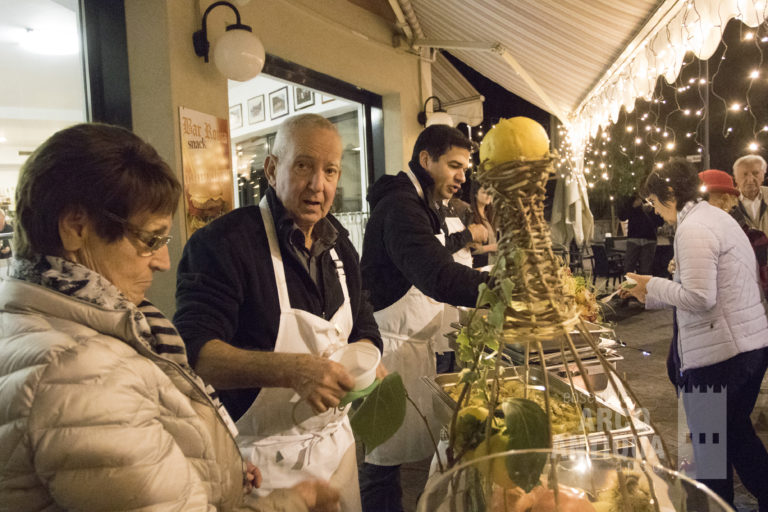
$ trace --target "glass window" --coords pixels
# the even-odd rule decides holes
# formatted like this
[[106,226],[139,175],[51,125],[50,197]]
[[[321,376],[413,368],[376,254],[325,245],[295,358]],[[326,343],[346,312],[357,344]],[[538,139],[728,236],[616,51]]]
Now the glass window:
[[80,41],[77,0],[0,0],[0,72],[5,79],[0,80],[0,207],[7,215],[9,225],[13,223],[15,190],[19,169],[32,150],[56,131],[76,123],[85,121],[87,117],[85,99],[84,72]]

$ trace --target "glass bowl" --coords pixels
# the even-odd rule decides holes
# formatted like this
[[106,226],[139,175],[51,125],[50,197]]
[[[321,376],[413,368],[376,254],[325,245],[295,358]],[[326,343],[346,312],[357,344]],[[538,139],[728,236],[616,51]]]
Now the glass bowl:
[[675,471],[639,460],[600,452],[541,450],[513,450],[496,453],[461,464],[442,474],[432,475],[418,503],[417,512],[619,512],[734,512],[730,506],[705,486]]

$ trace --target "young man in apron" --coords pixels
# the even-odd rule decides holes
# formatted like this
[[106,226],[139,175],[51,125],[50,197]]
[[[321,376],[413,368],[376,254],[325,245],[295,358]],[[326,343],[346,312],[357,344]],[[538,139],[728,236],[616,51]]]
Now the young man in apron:
[[[434,125],[425,129],[418,137],[408,170],[395,176],[384,176],[373,185],[368,197],[372,210],[364,238],[362,262],[364,288],[369,291],[384,343],[383,362],[389,371],[400,373],[411,398],[427,418],[432,418],[432,395],[420,378],[435,375],[435,354],[434,341],[440,330],[445,304],[474,307],[480,285],[488,276],[454,261],[450,251],[444,247],[445,238],[435,204],[454,195],[465,180],[472,144],[461,132],[448,126]],[[426,425],[409,404],[404,423],[395,436],[369,454],[359,473],[364,511],[402,511],[399,466],[404,463],[418,461],[431,456],[434,450]],[[429,426],[436,438],[440,426],[432,422]],[[484,238],[485,233],[478,233],[477,239]]]
[[259,206],[237,209],[196,232],[185,247],[178,273],[176,322],[198,373],[219,390],[222,400],[237,422],[241,452],[261,470],[263,480],[259,493],[310,479],[328,480],[339,491],[342,511],[360,510],[354,440],[345,410],[335,407],[352,386],[353,380],[344,368],[326,357],[349,342],[369,342],[381,347],[381,340],[370,305],[362,294],[358,257],[343,227],[329,213],[341,170],[342,142],[334,125],[320,115],[308,114],[289,119],[279,128],[271,155],[265,160],[265,173],[271,185]]

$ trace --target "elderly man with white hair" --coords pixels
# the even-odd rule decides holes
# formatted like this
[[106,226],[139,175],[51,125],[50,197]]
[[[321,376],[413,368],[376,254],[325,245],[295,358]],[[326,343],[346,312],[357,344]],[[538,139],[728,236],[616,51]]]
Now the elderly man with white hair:
[[216,387],[225,406],[237,422],[241,452],[262,471],[263,480],[258,495],[312,478],[328,481],[341,494],[334,499],[316,499],[328,505],[317,510],[334,510],[338,501],[342,512],[360,511],[355,444],[346,409],[338,407],[343,397],[355,383],[346,368],[325,356],[349,343],[373,343],[380,351],[382,343],[371,306],[362,290],[358,255],[344,227],[330,213],[342,171],[342,140],[335,125],[318,114],[302,114],[286,120],[278,130],[264,169],[270,186],[259,205],[236,209],[195,232],[187,243],[178,269],[176,324],[186,344],[190,360],[201,377]]
[[733,214],[741,224],[745,224],[752,228],[760,230],[768,235],[768,187],[763,186],[766,170],[766,161],[760,155],[745,155],[736,160],[733,165],[734,178],[736,186],[740,193],[739,202],[734,210]]

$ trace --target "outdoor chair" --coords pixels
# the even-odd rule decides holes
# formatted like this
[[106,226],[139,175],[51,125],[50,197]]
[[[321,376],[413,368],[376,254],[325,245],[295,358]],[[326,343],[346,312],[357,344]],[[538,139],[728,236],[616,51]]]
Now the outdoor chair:
[[585,271],[584,264],[584,260],[591,260],[593,256],[584,254],[587,252],[586,245],[582,248],[578,247],[575,243],[571,243],[569,250],[569,266],[571,273],[575,275],[579,274],[583,275]]
[[592,281],[594,286],[597,276],[606,278],[606,285],[609,278],[613,278],[613,286],[616,286],[616,281],[621,279],[624,273],[623,257],[619,254],[608,254],[604,245],[600,244],[593,244],[591,247],[593,255]]

